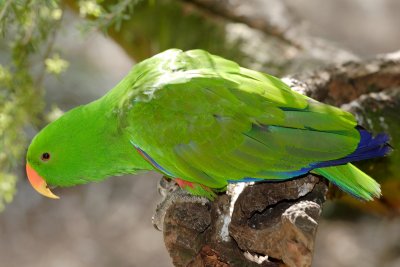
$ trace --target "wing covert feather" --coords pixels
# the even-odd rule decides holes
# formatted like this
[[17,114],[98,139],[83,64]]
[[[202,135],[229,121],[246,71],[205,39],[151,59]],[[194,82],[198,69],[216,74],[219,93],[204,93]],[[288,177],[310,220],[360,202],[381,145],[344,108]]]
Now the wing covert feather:
[[[198,49],[178,56],[181,64],[178,71],[162,73],[151,84],[131,98],[127,99],[130,103],[126,118],[128,120],[126,128],[131,137],[131,141],[147,153],[161,166],[177,177],[214,188],[224,187],[228,180],[238,180],[248,177],[273,179],[288,178],[282,174],[308,167],[312,163],[340,158],[352,153],[358,145],[359,135],[355,128],[356,123],[352,115],[339,109],[314,101],[293,91],[277,78],[239,67],[236,63],[214,56]],[[181,62],[190,62],[185,65]]]

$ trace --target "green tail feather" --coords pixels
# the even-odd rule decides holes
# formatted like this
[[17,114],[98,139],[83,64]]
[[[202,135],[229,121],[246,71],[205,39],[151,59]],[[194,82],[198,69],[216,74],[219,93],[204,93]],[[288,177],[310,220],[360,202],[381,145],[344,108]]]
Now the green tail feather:
[[379,198],[381,193],[380,185],[373,179],[369,176],[353,165],[349,163],[345,165],[336,166],[314,169],[312,172],[323,176],[333,183],[340,187],[343,190],[350,193],[355,196],[364,200],[373,200],[374,197]]

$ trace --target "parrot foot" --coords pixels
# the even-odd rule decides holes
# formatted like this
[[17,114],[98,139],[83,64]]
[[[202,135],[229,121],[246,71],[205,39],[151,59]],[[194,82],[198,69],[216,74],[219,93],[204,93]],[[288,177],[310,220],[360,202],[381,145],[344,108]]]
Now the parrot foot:
[[[173,180],[164,176],[160,181],[158,188],[160,195],[162,196],[162,200],[157,206],[155,213],[152,218],[152,222],[154,227],[159,231],[163,231],[163,227],[164,219],[166,213],[170,206],[176,203],[199,203],[202,205],[206,205],[210,201],[205,197],[200,196],[196,195],[193,195],[190,191],[185,188],[192,188],[188,185],[192,183],[179,179],[179,183],[176,178]],[[195,183],[193,187],[200,186],[202,185],[196,184]],[[180,183],[187,187],[181,188]]]
[[158,191],[161,196],[162,196],[163,200],[165,199],[170,192],[174,191],[179,188],[178,184],[172,179],[164,176],[160,179],[158,186]]

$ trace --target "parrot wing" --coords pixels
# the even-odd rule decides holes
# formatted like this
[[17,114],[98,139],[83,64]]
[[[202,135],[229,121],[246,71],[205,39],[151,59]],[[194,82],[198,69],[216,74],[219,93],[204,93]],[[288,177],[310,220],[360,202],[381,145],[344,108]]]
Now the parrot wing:
[[334,107],[320,103],[293,91],[286,84],[274,77],[240,67],[235,63],[199,50],[184,52],[177,50],[168,50],[170,54],[166,55],[165,64],[155,70],[147,68],[145,63],[135,70],[141,73],[139,78],[135,78],[132,91],[120,104],[124,111],[121,124],[130,135],[131,143],[145,155],[155,167],[169,176],[201,184],[213,188],[224,188],[228,182],[241,181],[287,179],[307,172],[323,162],[327,165],[332,161],[346,157],[356,150],[360,137],[356,127],[356,121],[351,114]]

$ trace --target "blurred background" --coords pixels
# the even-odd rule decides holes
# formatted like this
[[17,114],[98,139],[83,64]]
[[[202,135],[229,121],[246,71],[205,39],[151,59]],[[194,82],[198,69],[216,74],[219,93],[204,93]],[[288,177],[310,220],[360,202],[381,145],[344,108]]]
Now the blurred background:
[[[400,2],[396,0],[326,0],[322,2],[317,0],[256,0],[242,1],[182,0],[78,1],[0,0],[0,209],[0,266],[14,267],[27,266],[38,267],[131,266],[168,267],[172,265],[163,243],[162,234],[153,228],[151,218],[159,198],[156,187],[161,175],[153,173],[143,175],[117,177],[98,183],[56,190],[61,199],[54,201],[41,197],[28,184],[24,170],[24,154],[31,138],[45,125],[70,108],[97,99],[113,87],[130,69],[135,63],[171,47],[184,49],[201,48],[234,60],[245,66],[280,76],[309,71],[333,64],[373,57],[377,54],[393,52],[400,49]],[[313,266],[400,266],[400,193],[399,154],[395,151],[390,159],[366,162],[361,166],[383,184],[384,202],[363,203],[346,196],[326,203],[317,239]],[[399,140],[400,118],[397,114],[398,106],[380,115],[388,117],[384,126],[372,113],[368,127],[377,132],[384,129],[390,133],[395,147]]]

